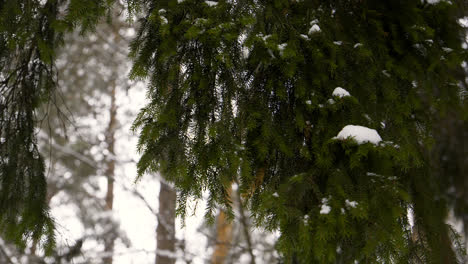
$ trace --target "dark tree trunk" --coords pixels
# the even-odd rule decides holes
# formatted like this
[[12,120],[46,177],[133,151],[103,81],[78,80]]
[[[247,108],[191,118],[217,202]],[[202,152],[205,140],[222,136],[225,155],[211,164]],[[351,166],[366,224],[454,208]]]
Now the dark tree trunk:
[[[105,210],[109,211],[113,211],[114,189],[115,165],[115,153],[114,149],[115,141],[115,132],[117,123],[117,119],[116,114],[117,114],[116,97],[116,87],[114,82],[112,85],[111,95],[110,118],[108,128],[106,132],[106,141],[108,149],[109,155],[107,159],[106,173],[105,174],[107,178],[107,191],[106,195],[105,200],[106,205]],[[105,238],[104,243],[105,252],[106,256],[102,259],[104,264],[112,264],[113,260],[114,244],[116,236],[112,235]]]
[[158,223],[156,232],[157,240],[156,260],[156,264],[171,264],[175,263],[175,244],[176,240],[175,235],[175,219],[176,197],[176,193],[171,186],[163,182],[161,182],[159,197],[159,204]]

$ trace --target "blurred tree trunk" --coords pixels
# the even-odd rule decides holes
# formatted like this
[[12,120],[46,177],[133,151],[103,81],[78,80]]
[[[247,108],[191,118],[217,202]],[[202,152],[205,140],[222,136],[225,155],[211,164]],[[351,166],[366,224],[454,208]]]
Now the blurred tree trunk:
[[156,233],[157,239],[156,260],[155,264],[171,264],[175,263],[175,244],[176,240],[175,235],[175,219],[176,197],[176,193],[171,186],[161,180],[161,184],[159,196],[159,204],[158,223]]
[[247,250],[249,254],[251,259],[250,264],[255,264],[255,256],[253,252],[253,245],[250,231],[250,227],[248,217],[245,212],[245,210],[244,205],[240,196],[240,194],[237,189],[237,191],[235,194],[237,202],[237,204],[240,216],[240,224],[242,225],[242,229],[247,246]]
[[[232,233],[233,227],[231,221],[229,221],[227,213],[223,210],[220,210],[216,220],[216,234],[215,247],[212,255],[211,264],[220,264],[224,263],[227,257],[229,252],[232,239]],[[232,198],[232,188],[228,188],[228,196]]]
[[[108,154],[106,167],[107,187],[107,191],[105,200],[106,204],[105,210],[112,211],[113,207],[114,193],[115,162],[115,153],[114,149],[115,141],[115,132],[117,125],[117,120],[116,113],[117,115],[116,94],[116,85],[113,77],[110,83],[111,87],[111,94],[110,117],[105,140],[107,144]],[[112,264],[113,260],[114,244],[115,240],[115,236],[111,235],[106,237],[104,246],[106,255],[103,259],[104,264]]]

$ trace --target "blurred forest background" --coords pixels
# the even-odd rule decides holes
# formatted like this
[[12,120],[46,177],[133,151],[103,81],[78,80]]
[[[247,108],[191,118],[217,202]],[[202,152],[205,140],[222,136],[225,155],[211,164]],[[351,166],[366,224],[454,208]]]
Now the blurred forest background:
[[[234,211],[234,221],[228,221],[229,213],[218,209],[212,225],[204,218],[205,204],[200,201],[190,203],[191,214],[183,221],[176,217],[176,195],[171,184],[167,182],[158,174],[148,175],[138,180],[136,165],[139,155],[136,150],[138,138],[132,131],[131,126],[141,108],[147,103],[145,92],[147,83],[129,80],[129,74],[132,64],[128,57],[130,40],[135,38],[137,23],[128,23],[129,15],[123,6],[117,6],[111,15],[99,23],[95,31],[83,36],[79,31],[65,36],[65,45],[60,49],[57,61],[58,86],[49,102],[42,107],[39,113],[40,125],[36,132],[40,147],[40,153],[45,153],[48,190],[47,201],[56,222],[57,234],[57,245],[51,256],[46,256],[36,241],[30,241],[25,250],[21,250],[13,244],[0,237],[0,264],[46,264],[50,263],[67,264],[91,264],[95,263],[114,264],[132,263],[141,264],[206,263],[277,263],[281,260],[275,246],[279,235],[254,226],[250,213],[243,205],[235,182],[229,191]],[[448,151],[453,159],[466,153],[466,149],[449,146],[461,152],[456,153]],[[466,130],[451,131],[447,134],[466,136]],[[447,122],[446,127],[454,127]],[[459,223],[451,222],[457,227]]]
[[[128,57],[129,40],[134,37],[136,24],[129,25],[125,7],[121,6],[114,9],[113,15],[98,25],[95,32],[84,36],[77,32],[65,36],[65,44],[60,50],[57,62],[59,87],[50,102],[41,109],[40,128],[37,132],[42,153],[48,153],[46,157],[48,192],[47,201],[57,225],[57,248],[52,256],[46,257],[33,241],[24,251],[0,238],[0,263],[14,264],[53,263],[63,264],[68,263],[82,264],[103,263],[107,264],[132,263],[142,264],[159,263],[273,263],[278,256],[274,248],[277,235],[261,230],[252,230],[248,213],[243,209],[239,198],[234,202],[236,214],[235,222],[229,223],[224,212],[219,212],[215,225],[208,225],[203,217],[204,205],[193,203],[194,213],[183,222],[175,217],[176,195],[171,186],[158,175],[151,175],[136,182],[136,163],[138,156],[136,150],[137,136],[131,133],[131,125],[141,107],[145,104],[145,83],[130,81],[128,75],[132,64]],[[232,191],[235,198],[236,185]]]

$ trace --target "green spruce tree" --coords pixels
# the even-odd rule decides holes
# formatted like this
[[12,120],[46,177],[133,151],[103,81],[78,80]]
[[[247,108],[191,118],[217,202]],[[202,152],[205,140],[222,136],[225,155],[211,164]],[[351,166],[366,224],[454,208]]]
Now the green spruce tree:
[[[218,205],[229,210],[231,201],[227,194],[232,181],[240,181],[240,189],[258,224],[282,231],[279,246],[287,263],[351,263],[355,261],[370,263],[407,263],[421,259],[425,263],[454,263],[458,261],[446,220],[451,201],[446,185],[441,183],[443,178],[467,177],[463,174],[435,173],[432,152],[440,122],[455,112],[462,123],[465,100],[459,92],[467,87],[461,64],[466,58],[466,50],[462,48],[465,34],[458,20],[466,7],[463,1],[441,1],[434,4],[423,1],[188,1],[149,1],[145,9],[150,11],[142,20],[140,33],[132,46],[132,55],[135,59],[132,78],[149,78],[149,105],[143,109],[135,124],[135,129],[140,129],[140,149],[143,154],[139,164],[140,172],[160,171],[179,188],[179,212],[184,215],[186,197],[200,197],[204,189],[209,192],[208,217]],[[412,210],[420,234],[414,239],[408,217],[408,210]],[[373,138],[363,137],[362,133],[372,134]]]

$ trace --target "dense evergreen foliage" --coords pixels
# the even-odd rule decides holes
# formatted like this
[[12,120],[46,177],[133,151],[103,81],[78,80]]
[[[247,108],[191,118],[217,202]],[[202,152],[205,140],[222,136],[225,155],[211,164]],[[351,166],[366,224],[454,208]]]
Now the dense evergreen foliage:
[[24,237],[31,237],[37,240],[45,232],[48,237],[48,248],[53,247],[53,224],[48,215],[45,199],[46,193],[46,184],[43,160],[39,155],[36,143],[34,110],[38,107],[40,102],[54,86],[53,73],[53,50],[56,45],[57,39],[51,26],[56,21],[57,5],[51,2],[42,6],[34,5],[29,6],[19,1],[1,1],[0,6],[0,67],[1,71],[0,96],[0,174],[1,178],[0,191],[0,229],[6,237],[20,243],[24,242]]
[[55,244],[54,233],[54,224],[48,213],[46,198],[47,188],[44,169],[44,160],[39,154],[37,145],[38,123],[44,120],[44,116],[37,116],[38,107],[45,102],[51,105],[55,102],[53,96],[56,85],[55,52],[61,43],[63,33],[79,25],[82,32],[93,28],[100,17],[110,10],[110,1],[63,1],[59,0],[45,1],[25,1],[7,0],[0,2],[0,163],[0,230],[6,239],[10,239],[23,246],[27,239],[31,238],[36,241],[42,238],[47,252],[51,253]]
[[[421,258],[423,262],[446,263],[455,261],[446,222],[449,198],[440,182],[445,177],[466,177],[465,175],[435,174],[430,153],[438,123],[453,111],[460,112],[465,104],[459,90],[466,88],[461,64],[467,55],[461,44],[465,34],[457,21],[461,2],[430,4],[419,1],[279,1],[201,2],[197,1],[167,2],[149,1],[147,8],[151,12],[143,19],[141,32],[131,48],[136,59],[133,77],[151,77],[149,95],[152,101],[142,112],[134,125],[141,129],[140,144],[143,154],[140,164],[141,172],[160,170],[179,187],[181,213],[187,196],[200,197],[204,189],[210,192],[208,214],[219,204],[230,207],[226,194],[231,182],[239,180],[244,194],[250,197],[251,209],[259,224],[283,231],[279,246],[288,261],[305,263],[351,262],[355,260],[369,262],[402,263]],[[361,125],[377,129],[385,141],[379,144],[357,144],[351,140],[339,141],[333,139],[343,127],[350,124]],[[413,241],[407,214],[408,209],[413,209],[416,224],[423,235]],[[336,87],[345,87],[352,96],[341,97],[331,96]]]
[[[219,206],[229,209],[231,202],[227,194],[232,182],[239,182],[240,190],[258,225],[281,230],[279,248],[287,263],[352,263],[356,261],[368,263],[454,263],[463,261],[455,233],[446,223],[450,209],[468,225],[466,160],[457,156],[466,153],[467,135],[459,130],[467,126],[466,75],[461,64],[467,60],[466,33],[458,20],[467,14],[467,3],[462,0],[445,1],[397,0],[302,1],[284,0],[267,1],[237,0],[204,1],[196,0],[138,1],[128,1],[130,12],[142,12],[140,30],[131,46],[131,55],[134,59],[132,78],[149,79],[148,94],[150,102],[141,112],[133,126],[140,134],[139,147],[143,155],[139,163],[139,173],[161,171],[169,181],[174,182],[179,192],[179,213],[185,215],[185,203],[189,197],[200,198],[205,191],[209,192],[207,217]],[[31,168],[34,155],[27,148],[33,142],[34,108],[53,81],[51,73],[46,74],[48,82],[42,81],[43,71],[26,68],[29,75],[14,75],[13,81],[5,78],[12,70],[10,66],[23,61],[24,51],[17,51],[21,42],[9,40],[24,35],[32,40],[24,42],[37,54],[31,65],[36,61],[50,71],[55,40],[37,30],[64,30],[42,22],[49,20],[26,12],[30,7],[17,3],[17,7],[24,14],[16,26],[16,17],[1,16],[1,46],[18,52],[2,52],[2,94],[11,90],[27,96],[32,102],[27,105],[14,103],[2,109],[2,134],[7,140],[0,150],[19,170],[2,165],[2,201],[16,192],[15,186],[30,189],[41,185],[25,183],[21,178],[31,171],[35,179],[43,179],[42,169]],[[91,28],[112,1],[71,1],[62,25],[82,25],[81,29]],[[384,141],[374,143],[334,138],[346,125],[358,125],[376,129]],[[42,204],[42,192],[33,192],[39,197],[21,197],[28,192],[20,191],[14,205],[0,215],[0,219],[28,219],[17,213],[18,207],[31,216],[31,204]],[[16,110],[28,117],[13,119],[19,126],[8,132],[3,120]],[[19,232],[30,231],[30,222],[20,225],[14,220],[12,226],[28,228]],[[36,4],[39,11],[58,1],[48,1],[46,5]],[[343,87],[350,94],[334,93],[337,87]],[[414,229],[410,226],[408,210],[414,217]],[[20,156],[25,163],[16,162],[15,155]],[[2,13],[9,10],[1,3]]]

